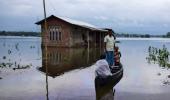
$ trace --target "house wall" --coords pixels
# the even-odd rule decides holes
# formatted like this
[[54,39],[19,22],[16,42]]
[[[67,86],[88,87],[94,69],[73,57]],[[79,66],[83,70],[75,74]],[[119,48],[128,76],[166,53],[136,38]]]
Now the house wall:
[[[70,44],[70,39],[71,41],[70,36],[71,38],[70,33],[70,31],[71,29],[69,24],[61,20],[57,20],[54,18],[50,18],[49,20],[48,18],[47,24],[48,30],[47,39],[45,42],[45,35],[44,24],[41,25],[42,33],[42,44],[44,47],[46,43],[47,45],[48,46],[63,47],[68,47],[72,46]],[[53,35],[53,30],[51,29],[55,29],[51,27],[55,27],[58,28],[61,33],[61,40],[57,39],[56,38],[56,33],[54,32],[55,33],[54,36],[55,38],[54,39],[50,39],[50,31]],[[57,34],[59,34],[58,32]]]
[[[95,47],[99,47],[100,43],[100,42],[102,43],[103,41],[103,40],[105,33],[103,32],[95,31],[91,31],[85,28],[80,27],[76,26],[72,26],[71,31],[72,29],[71,34],[71,44],[73,47],[86,46],[88,45],[88,35],[89,37],[89,43],[90,47],[95,46]],[[102,45],[104,44],[101,44]]]
[[[88,44],[88,35],[89,37],[89,41],[90,47],[92,46],[96,46],[98,47],[104,44],[102,44],[104,36],[102,35],[104,34],[98,31],[97,32],[93,31],[89,31],[91,30],[78,26],[74,25],[72,25],[66,22],[59,19],[53,18],[51,18],[47,20],[47,25],[48,31],[46,35],[45,32],[44,23],[41,24],[42,38],[42,45],[45,46],[45,45],[55,47],[78,47],[87,46]],[[44,38],[47,37],[47,40]],[[50,36],[54,36],[54,38],[52,37]],[[61,33],[61,35],[58,34]],[[58,38],[60,37],[61,39]]]
[[86,29],[78,26],[74,26],[74,24],[71,29],[71,43],[72,47],[76,47],[85,46],[87,41],[87,32],[88,32],[90,31]]
[[[52,76],[54,77],[64,73],[64,72],[68,71],[82,67],[87,67],[87,66],[92,64],[93,63],[99,58],[102,53],[103,55],[102,49],[97,48],[91,48],[89,51],[85,48],[57,48],[49,47],[47,52],[43,47],[42,52],[42,67],[40,67],[40,70],[44,72],[46,72],[46,66],[47,64],[48,71],[48,75]],[[47,53],[47,57],[46,59],[46,55]]]

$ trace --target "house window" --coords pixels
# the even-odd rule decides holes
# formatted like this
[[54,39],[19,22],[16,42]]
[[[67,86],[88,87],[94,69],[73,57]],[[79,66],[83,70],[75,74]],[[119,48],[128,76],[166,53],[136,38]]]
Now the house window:
[[50,30],[50,40],[52,40],[52,32]]
[[58,32],[56,30],[56,40],[58,40]]
[[61,42],[61,32],[59,32],[59,39]]
[[61,35],[62,35],[61,31],[61,27],[57,26],[51,26],[47,27],[49,28],[49,36],[50,34],[49,40],[53,40],[54,42],[54,40],[57,41],[61,41],[62,39]]
[[53,40],[55,40],[55,37],[54,39],[55,35],[55,32],[53,30]]

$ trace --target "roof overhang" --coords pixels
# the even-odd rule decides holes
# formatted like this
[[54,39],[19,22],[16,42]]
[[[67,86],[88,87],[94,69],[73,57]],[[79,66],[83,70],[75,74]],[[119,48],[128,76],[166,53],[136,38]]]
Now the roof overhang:
[[[85,22],[74,20],[67,18],[55,17],[57,16],[52,15],[46,18],[46,20],[47,20],[51,18],[53,18],[61,20],[69,24],[77,26],[88,29],[92,31],[98,31],[102,32],[106,32],[109,31],[104,29],[98,28],[95,26]],[[40,25],[43,23],[44,23],[45,19],[41,20],[35,23],[35,24]]]

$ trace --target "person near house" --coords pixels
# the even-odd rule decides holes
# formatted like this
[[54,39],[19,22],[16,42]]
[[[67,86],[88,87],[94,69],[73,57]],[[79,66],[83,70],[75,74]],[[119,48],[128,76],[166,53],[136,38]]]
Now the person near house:
[[111,69],[114,64],[114,49],[116,38],[114,35],[114,31],[111,29],[107,29],[108,31],[108,36],[107,34],[104,38],[104,42],[105,50],[104,50],[106,54],[106,59]]

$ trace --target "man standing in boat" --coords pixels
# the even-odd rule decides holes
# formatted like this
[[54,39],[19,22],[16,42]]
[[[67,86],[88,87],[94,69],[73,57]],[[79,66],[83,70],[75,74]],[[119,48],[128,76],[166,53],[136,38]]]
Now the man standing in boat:
[[106,55],[106,59],[111,69],[114,64],[114,51],[115,41],[116,37],[114,35],[114,31],[111,29],[107,29],[108,31],[108,36],[107,34],[104,38],[104,43],[105,49],[104,47]]

